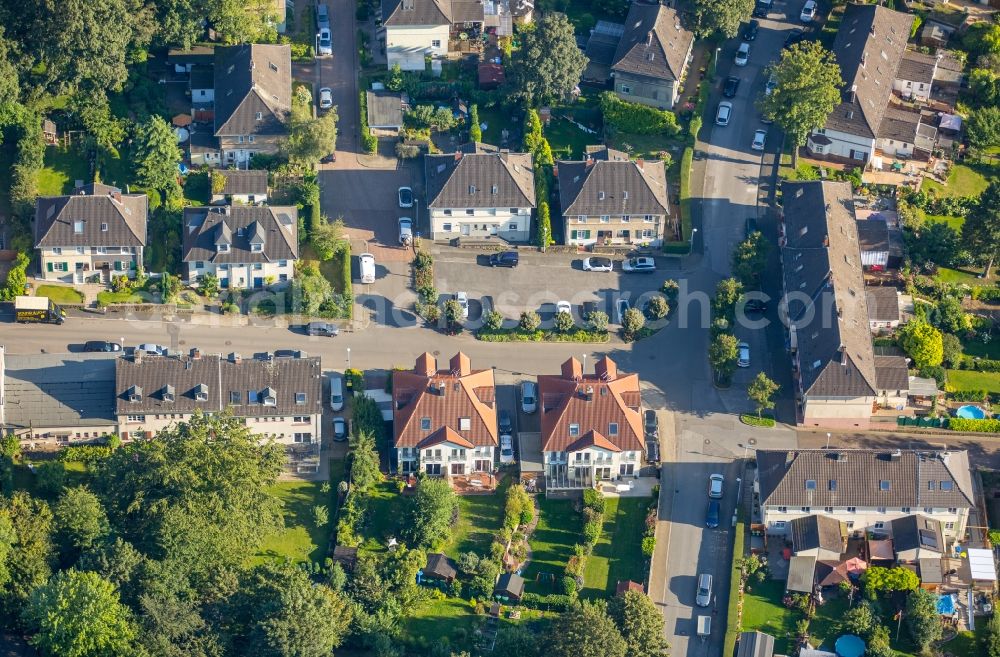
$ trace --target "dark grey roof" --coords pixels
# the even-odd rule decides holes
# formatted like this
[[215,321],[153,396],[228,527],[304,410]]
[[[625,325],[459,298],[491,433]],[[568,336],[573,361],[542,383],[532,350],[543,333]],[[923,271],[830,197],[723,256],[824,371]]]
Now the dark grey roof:
[[[147,198],[145,194],[123,194],[120,189],[93,182],[80,188],[72,195],[49,197],[39,197],[36,202],[35,231],[35,247],[96,246],[145,246],[147,233]],[[82,222],[82,232],[76,232],[77,222]],[[101,230],[106,223],[107,229]]]
[[506,573],[501,575],[495,587],[495,592],[512,595],[518,597],[523,596],[525,581],[521,576],[511,573]]
[[465,144],[458,153],[425,156],[426,197],[428,208],[459,208],[536,207],[532,155],[525,153],[510,153],[485,144]]
[[190,89],[214,89],[214,67],[210,64],[198,64],[193,67],[190,74]]
[[[429,26],[450,25],[452,21],[452,0],[382,0],[382,7],[383,24],[388,27],[409,26]],[[482,9],[480,8],[480,22],[482,18]]]
[[782,184],[786,244],[782,249],[783,273],[789,320],[795,331],[802,389],[806,395],[833,397],[873,396],[876,386],[873,354],[851,186],[846,182],[808,181]]
[[399,93],[387,91],[374,91],[368,90],[366,94],[367,116],[369,126],[374,128],[403,127],[402,99]]
[[618,45],[611,67],[613,71],[630,73],[665,80],[681,80],[687,56],[694,40],[694,35],[682,27],[679,12],[660,3],[652,4],[633,2],[625,22],[625,31]]
[[908,51],[903,54],[895,78],[917,82],[922,82],[929,85],[933,82],[937,59],[935,56],[914,51]]
[[876,286],[874,287],[866,287],[866,292],[868,304],[869,317],[871,321],[899,321],[899,294],[896,288],[889,286]]
[[79,354],[61,354],[3,355],[0,359],[6,366],[3,372],[5,392],[3,397],[5,426],[13,428],[78,426],[83,427],[114,424],[115,418],[113,403],[115,372],[115,354],[95,353]]
[[879,217],[875,219],[862,219],[856,221],[856,227],[858,235],[859,247],[862,252],[871,251],[889,251],[889,230],[887,222]]
[[846,525],[832,516],[810,515],[793,519],[790,523],[790,527],[794,552],[815,549],[829,550],[839,554],[843,551],[846,534]]
[[[215,59],[215,136],[244,135],[278,135],[287,133],[287,122],[292,100],[291,85],[292,79],[290,49],[289,45],[257,44],[246,44],[237,46],[217,47]],[[259,112],[261,119],[255,118]]]
[[908,391],[909,385],[909,380],[907,364],[904,356],[891,356],[875,355],[876,375],[876,385],[879,390],[892,391],[897,390]]
[[893,546],[897,553],[904,551],[919,549],[943,553],[945,547],[942,529],[940,522],[923,515],[915,514],[894,519],[891,522]]
[[457,569],[453,561],[443,554],[439,553],[427,553],[427,563],[423,570],[425,576],[429,576],[444,579],[454,579],[457,575]]
[[[857,449],[818,449],[814,450],[757,450],[758,475],[761,504],[771,506],[854,507],[969,508],[973,506],[973,491],[972,476],[966,451],[931,451],[897,450],[898,456],[889,451]],[[888,490],[882,490],[882,481],[888,482]],[[815,487],[809,488],[809,481],[815,482]]]
[[[184,209],[183,218],[184,228],[182,258],[183,262],[204,261],[219,263],[251,263],[293,259],[298,258],[297,227],[297,207],[225,206],[221,207],[190,207]],[[263,251],[255,252],[251,250],[251,238],[255,233],[265,235]],[[228,252],[218,253],[216,247],[219,242],[232,244]]]
[[563,217],[585,215],[591,216],[632,214],[637,215],[669,215],[669,205],[663,161],[631,161],[626,153],[606,148],[596,150],[589,150],[587,161],[558,161],[558,176],[560,200]]
[[264,170],[215,170],[212,175],[220,175],[224,177],[225,183],[221,192],[222,195],[262,195],[268,193],[268,171]]
[[[310,415],[322,412],[322,383],[319,357],[279,358],[270,360],[238,359],[216,355],[203,355],[196,359],[189,355],[181,357],[145,356],[137,363],[130,356],[116,359],[115,401],[117,415],[160,413],[190,413],[197,409],[209,412],[219,412],[231,406],[235,416],[279,416]],[[134,386],[140,388],[140,401],[130,402],[128,392]],[[264,390],[273,389],[274,405],[264,404]],[[175,391],[174,402],[164,399],[164,391],[169,384]],[[196,398],[197,388],[203,385],[206,396],[203,401]],[[297,393],[305,393],[304,401],[297,401]]]
[[825,128],[872,138],[878,135],[883,116],[891,95],[893,82],[908,39],[914,16],[875,5],[847,4],[832,49],[841,70],[841,76],[844,82],[843,100],[833,111],[826,121]]
[[199,153],[210,153],[219,151],[219,142],[218,138],[209,132],[199,131],[192,131],[190,134],[189,147],[192,154]]
[[877,132],[877,137],[912,144],[916,141],[916,137],[921,118],[919,113],[913,112],[891,105],[886,108],[880,125]]
[[758,631],[741,632],[739,637],[737,657],[772,657],[774,653],[774,637],[768,634]]
[[590,62],[602,65],[606,67],[610,67],[614,59],[621,37],[621,33],[616,34],[593,29],[587,42],[585,53]]
[[919,576],[922,584],[939,584],[943,581],[942,562],[941,558],[927,557],[918,559]]
[[214,46],[195,45],[188,49],[180,48],[172,48],[168,50],[167,57],[167,61],[172,64],[212,64],[214,57]]

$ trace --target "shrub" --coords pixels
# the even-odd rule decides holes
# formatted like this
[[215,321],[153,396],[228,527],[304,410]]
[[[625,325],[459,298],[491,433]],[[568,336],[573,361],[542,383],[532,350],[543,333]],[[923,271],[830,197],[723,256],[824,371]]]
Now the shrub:
[[378,149],[378,138],[371,133],[367,120],[367,100],[365,90],[359,93],[360,99],[359,104],[360,126],[362,143],[366,151],[370,154],[375,154]]
[[654,536],[645,536],[642,540],[641,548],[644,556],[648,558],[652,557],[655,547],[656,540]]
[[407,144],[403,142],[397,142],[395,146],[395,151],[398,158],[403,159],[413,159],[419,157],[420,153],[420,147],[412,144]]
[[1000,420],[996,419],[980,419],[950,418],[948,425],[949,430],[962,432],[989,433],[996,433],[1000,432]]
[[585,543],[589,545],[595,545],[600,536],[601,530],[601,521],[596,520],[585,523],[583,530],[583,535]]
[[620,131],[635,134],[663,134],[667,136],[676,135],[680,129],[674,114],[645,105],[623,101],[611,91],[605,91],[600,96],[600,103],[605,123]]
[[655,320],[663,319],[669,312],[669,307],[665,299],[659,296],[654,296],[649,301],[646,307],[646,311],[649,317]]
[[625,312],[623,317],[622,326],[624,337],[627,341],[633,340],[638,332],[645,326],[645,318],[640,310],[634,308],[630,308]]
[[553,243],[551,229],[550,208],[547,201],[541,200],[538,207],[537,220],[536,246],[543,249]]
[[565,312],[558,312],[554,318],[554,327],[557,331],[565,333],[571,330],[574,326],[574,321],[571,313]]
[[530,609],[540,609],[552,611],[564,611],[572,606],[574,598],[568,595],[553,594],[547,595],[542,595],[529,592],[522,595],[521,604]]
[[670,300],[674,300],[678,296],[679,290],[679,285],[675,279],[666,279],[662,285],[660,291]]
[[603,332],[608,330],[609,318],[606,312],[600,311],[592,311],[587,320],[592,330]]
[[585,509],[590,509],[599,514],[603,514],[605,510],[605,499],[598,491],[588,488],[583,491],[583,504]]
[[89,445],[67,446],[59,455],[60,460],[64,462],[78,462],[88,464],[96,464],[108,458],[112,455],[113,450],[111,446]]
[[525,311],[520,314],[519,326],[523,331],[532,332],[537,330],[541,322],[539,315],[533,311]]
[[487,313],[483,319],[484,321],[484,328],[491,330],[497,330],[502,327],[503,319],[503,315],[498,311],[494,310]]
[[563,593],[568,596],[572,597],[576,595],[578,587],[575,578],[568,576],[564,576],[562,579],[562,585]]
[[975,402],[982,402],[987,400],[988,396],[988,392],[985,390],[961,390],[949,394],[950,398],[956,401]]

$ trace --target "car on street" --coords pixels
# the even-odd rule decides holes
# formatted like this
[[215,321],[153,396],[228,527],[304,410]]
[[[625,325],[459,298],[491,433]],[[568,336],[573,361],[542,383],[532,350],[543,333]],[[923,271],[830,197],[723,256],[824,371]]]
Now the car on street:
[[135,347],[135,351],[142,352],[148,355],[165,355],[167,351],[167,347],[150,343],[144,343]]
[[740,45],[735,56],[734,62],[736,66],[744,67],[748,64],[750,52],[750,44],[744,41]]
[[723,497],[724,475],[716,473],[717,474],[711,474],[709,478],[709,490],[708,494],[711,499],[720,499]]
[[455,293],[454,300],[457,301],[461,309],[463,319],[468,319],[469,315],[469,304],[468,295],[465,291]]
[[517,267],[519,260],[519,255],[517,251],[506,251],[503,252],[491,254],[489,258],[489,265],[492,267],[508,267],[510,268]]
[[806,0],[806,1],[800,13],[800,21],[804,23],[808,23],[812,22],[816,15],[817,9],[817,4],[815,0]]
[[376,278],[376,262],[373,254],[369,253],[363,253],[359,255],[359,268],[361,276],[361,282],[364,284],[370,284],[375,282]]
[[521,403],[521,408],[523,413],[530,414],[536,412],[537,408],[537,383],[526,381],[520,385]]
[[324,87],[319,90],[319,107],[322,109],[329,109],[333,106],[332,91],[329,87]]
[[713,583],[711,574],[703,573],[698,576],[696,599],[696,605],[700,607],[708,607],[711,601],[712,585]]
[[336,152],[332,152],[320,158],[320,163],[324,164],[328,164],[336,162]]
[[613,272],[613,262],[610,258],[600,257],[589,257],[583,260],[583,267],[584,271],[603,272]]
[[718,500],[711,500],[709,503],[705,521],[706,528],[716,528],[719,526],[720,518],[720,511],[721,507]]
[[348,427],[347,420],[343,417],[337,416],[333,418],[333,440],[337,442],[342,442],[347,440],[348,434]]
[[401,245],[407,246],[412,243],[413,234],[412,225],[412,219],[408,217],[401,217],[398,219],[399,235],[399,241]]
[[622,271],[629,273],[653,273],[655,270],[655,260],[651,257],[633,257],[624,261],[622,265]]
[[786,49],[797,43],[802,42],[805,38],[805,33],[802,29],[795,28],[789,32],[784,41],[783,48]]
[[763,300],[757,299],[748,299],[745,303],[744,308],[744,312],[749,313],[764,313],[767,309],[767,304]]
[[773,0],[758,0],[752,12],[752,16],[759,18],[767,18],[773,4]]
[[502,435],[500,439],[500,464],[508,464],[514,461],[512,442],[512,436],[508,435]]
[[556,314],[563,313],[572,315],[572,307],[569,301],[561,300],[556,302]]
[[750,365],[750,348],[747,342],[740,342],[738,345],[738,366],[742,368],[748,368]]
[[720,126],[727,126],[729,123],[733,107],[732,103],[725,101],[719,102],[715,123]]
[[765,142],[767,133],[764,129],[755,131],[753,140],[751,146],[752,149],[758,151],[763,151],[765,146]]
[[321,28],[317,36],[318,46],[317,51],[319,56],[332,55],[332,39],[330,30],[326,28]]
[[333,324],[326,322],[318,322],[310,322],[306,325],[305,330],[306,334],[310,336],[315,336],[336,337],[339,333],[338,327]]
[[399,206],[401,208],[412,208],[414,203],[412,188],[403,186],[399,188],[397,193]]
[[750,20],[744,28],[743,30],[742,37],[745,41],[751,41],[755,40],[759,31],[760,24],[758,20]]
[[732,76],[726,79],[723,91],[724,97],[729,98],[735,97],[741,81],[739,77]]
[[658,438],[658,417],[655,410],[649,409],[644,412],[644,428],[645,438],[648,440],[654,440]]
[[618,299],[616,303],[616,315],[618,324],[623,324],[623,318],[625,314],[630,308],[629,302],[625,299]]
[[513,425],[511,416],[508,410],[503,409],[499,411],[498,418],[498,425],[500,436],[513,436]]
[[84,345],[84,352],[106,352],[108,353],[121,351],[122,348],[120,344],[116,342],[104,341],[87,341]]

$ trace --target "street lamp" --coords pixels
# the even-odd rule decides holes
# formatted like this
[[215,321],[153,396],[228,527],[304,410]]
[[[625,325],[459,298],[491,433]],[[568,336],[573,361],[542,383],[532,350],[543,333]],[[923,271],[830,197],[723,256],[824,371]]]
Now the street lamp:
[[583,356],[583,369],[582,371],[584,376],[586,375],[587,367],[587,353],[585,353],[581,356]]
[[120,342],[122,349],[124,349],[125,343],[125,337],[123,336],[121,337],[120,338]]
[[347,365],[348,369],[351,369],[351,348],[347,347],[346,351],[347,357]]
[[826,435],[827,438],[826,449],[829,449],[830,444],[831,434],[830,432],[827,432]]
[[713,78],[717,73],[717,65],[721,50],[721,47],[717,47],[715,51],[715,58],[713,66]]
[[689,250],[693,250],[693,242],[695,235],[698,231],[698,229],[696,228],[692,228],[691,234],[689,242]]

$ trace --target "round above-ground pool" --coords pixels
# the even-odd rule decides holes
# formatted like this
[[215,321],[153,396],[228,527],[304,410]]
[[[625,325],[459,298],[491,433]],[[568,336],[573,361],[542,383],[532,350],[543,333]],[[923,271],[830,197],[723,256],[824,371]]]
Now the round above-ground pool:
[[835,647],[835,652],[840,657],[862,657],[865,652],[865,643],[861,638],[855,635],[843,635],[836,640]]
[[981,407],[974,405],[964,405],[956,409],[956,417],[967,419],[984,419],[986,416],[986,412]]

